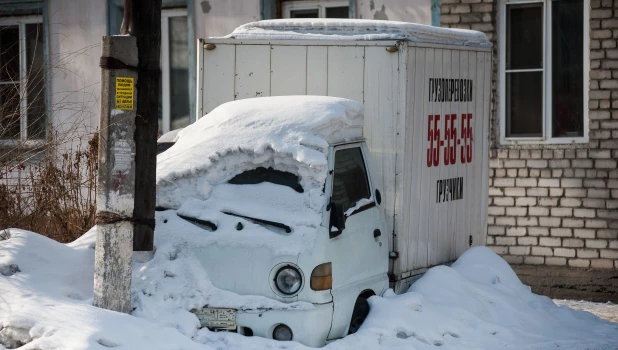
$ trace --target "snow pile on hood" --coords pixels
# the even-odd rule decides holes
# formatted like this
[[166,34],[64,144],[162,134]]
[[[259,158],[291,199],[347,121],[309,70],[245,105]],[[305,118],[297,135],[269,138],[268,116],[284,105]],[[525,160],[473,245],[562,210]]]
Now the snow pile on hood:
[[[22,349],[100,349],[112,347],[118,350],[149,349],[265,349],[284,348],[292,350],[307,348],[297,343],[281,343],[271,340],[199,329],[197,318],[187,310],[200,304],[221,305],[235,299],[248,304],[276,306],[282,303],[260,297],[240,296],[213,288],[187,248],[194,238],[190,232],[183,233],[189,226],[169,222],[179,229],[175,236],[157,233],[155,237],[156,252],[152,258],[136,255],[133,270],[133,305],[135,309],[131,316],[92,307],[94,229],[75,242],[64,245],[30,232],[14,229],[0,237],[0,349],[13,348],[26,344]],[[531,293],[529,288],[522,284],[506,262],[484,246],[468,250],[452,267],[441,266],[431,269],[404,294],[396,295],[389,290],[384,297],[370,297],[371,313],[358,333],[328,344],[325,349],[341,350],[348,349],[433,349],[437,346],[446,349],[615,349],[618,342],[618,324],[600,319],[590,313],[556,305],[548,298]],[[164,219],[159,212],[157,226]]]
[[189,198],[204,200],[208,199],[214,186],[225,182],[241,172],[259,167],[270,168],[291,173],[299,176],[301,185],[309,197],[320,196],[326,176],[328,145],[334,143],[347,141],[362,137],[363,107],[360,103],[340,98],[308,96],[284,96],[248,99],[231,102],[221,105],[195,123],[182,130],[175,145],[157,156],[157,205],[169,208],[177,208]]
[[359,19],[276,19],[247,23],[237,28],[225,38],[240,39],[271,40],[362,40],[404,40],[419,43],[423,43],[477,47],[492,47],[486,35],[481,32],[461,29],[449,29],[413,23],[390,21]]

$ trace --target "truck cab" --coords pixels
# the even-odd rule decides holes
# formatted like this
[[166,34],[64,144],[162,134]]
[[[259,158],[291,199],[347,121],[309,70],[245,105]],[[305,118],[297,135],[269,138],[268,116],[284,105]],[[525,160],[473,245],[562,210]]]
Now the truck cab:
[[[294,340],[310,346],[323,346],[327,340],[340,338],[357,330],[369,311],[367,300],[371,295],[381,295],[388,287],[388,257],[389,237],[386,233],[381,194],[374,182],[370,154],[362,133],[362,105],[353,101],[327,97],[304,96],[260,98],[231,102],[210,113],[210,120],[204,119],[180,132],[175,145],[158,156],[158,206],[176,212],[177,216],[202,228],[212,239],[191,249],[215,287],[244,296],[263,296],[296,307],[279,309],[229,305],[205,306],[193,310],[203,326],[216,330],[233,330],[245,335],[253,335],[282,340]],[[235,134],[247,136],[236,148],[208,149],[203,144],[220,144],[230,137],[221,128],[240,116],[244,117],[243,125],[234,125]],[[271,122],[280,119],[275,125],[261,126],[258,133],[268,141],[270,132],[274,139],[302,135],[280,149],[271,142],[249,140],[256,132],[255,125]],[[217,154],[219,158],[210,161],[208,168],[199,169],[205,159]],[[286,105],[284,110],[272,110],[271,105]],[[214,127],[201,128],[209,120]],[[194,164],[183,174],[182,167]],[[321,111],[331,117],[315,115]]]

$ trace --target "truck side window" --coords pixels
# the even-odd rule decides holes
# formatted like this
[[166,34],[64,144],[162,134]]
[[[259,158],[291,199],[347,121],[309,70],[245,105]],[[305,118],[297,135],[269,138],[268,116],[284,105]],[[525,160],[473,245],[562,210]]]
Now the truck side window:
[[361,150],[359,147],[336,150],[335,156],[334,175],[333,182],[332,201],[337,204],[343,204],[344,211],[353,206],[359,200],[365,198],[370,198],[370,194],[366,171]]

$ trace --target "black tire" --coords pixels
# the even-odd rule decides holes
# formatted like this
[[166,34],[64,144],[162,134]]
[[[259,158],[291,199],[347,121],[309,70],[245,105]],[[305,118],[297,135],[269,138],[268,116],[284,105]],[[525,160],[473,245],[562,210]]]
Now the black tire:
[[369,303],[366,299],[362,297],[358,297],[356,301],[350,323],[348,334],[352,334],[356,333],[363,323],[369,313],[370,309]]

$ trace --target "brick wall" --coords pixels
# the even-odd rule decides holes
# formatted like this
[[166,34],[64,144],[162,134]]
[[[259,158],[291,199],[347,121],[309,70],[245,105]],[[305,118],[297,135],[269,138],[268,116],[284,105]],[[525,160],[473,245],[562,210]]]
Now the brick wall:
[[441,0],[441,26],[479,30],[485,32],[494,45],[491,133],[489,206],[487,245],[511,263],[520,264],[602,268],[618,268],[618,115],[618,34],[618,0],[591,0],[590,21],[590,71],[589,114],[590,142],[584,145],[516,146],[505,147],[497,143],[499,126],[496,110],[497,103],[498,31],[497,0]]
[[[486,34],[493,46],[492,77],[492,95],[490,107],[492,111],[490,121],[491,125],[498,125],[495,119],[497,115],[496,111],[497,105],[497,90],[498,50],[496,49],[498,44],[497,25],[497,0],[441,0],[441,26],[449,28],[470,29],[480,31]],[[494,146],[497,134],[493,132],[490,135],[490,145]]]

